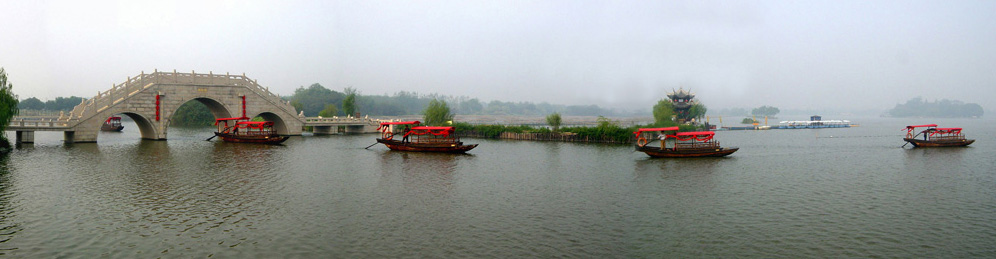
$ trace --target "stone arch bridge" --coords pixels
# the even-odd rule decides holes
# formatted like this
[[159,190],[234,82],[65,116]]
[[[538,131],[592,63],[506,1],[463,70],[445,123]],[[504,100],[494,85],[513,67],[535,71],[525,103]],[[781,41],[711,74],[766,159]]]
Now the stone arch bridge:
[[253,117],[258,116],[275,123],[274,129],[281,135],[301,135],[304,126],[312,126],[316,134],[333,133],[340,127],[345,127],[346,131],[359,133],[374,132],[381,121],[363,118],[335,118],[305,117],[297,112],[289,103],[244,75],[182,73],[156,71],[150,74],[142,73],[126,81],[83,101],[67,114],[63,113],[59,117],[37,120],[15,117],[6,130],[15,131],[18,144],[34,142],[34,131],[63,131],[66,143],[96,142],[101,126],[107,118],[119,114],[124,114],[135,121],[143,139],[165,140],[172,116],[182,104],[194,100],[203,103],[217,119],[242,116]]

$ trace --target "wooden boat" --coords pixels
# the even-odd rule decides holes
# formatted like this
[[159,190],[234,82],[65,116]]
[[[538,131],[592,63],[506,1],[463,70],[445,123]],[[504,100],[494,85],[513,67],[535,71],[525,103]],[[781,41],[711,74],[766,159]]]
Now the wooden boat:
[[122,131],[124,127],[121,124],[121,117],[113,116],[115,117],[109,117],[104,123],[101,127],[101,131]]
[[[214,136],[220,137],[223,141],[237,143],[279,144],[287,140],[288,136],[279,136],[273,128],[274,123],[270,121],[251,121],[246,117],[239,117],[237,118],[225,118],[217,119],[215,125],[219,127]],[[229,126],[229,121],[233,122],[232,126]]]
[[[711,131],[693,132],[683,132],[669,135],[664,132],[677,131],[679,127],[667,127],[665,128],[642,128],[635,132],[637,140],[636,151],[643,152],[652,157],[659,158],[676,158],[699,157],[721,157],[729,155],[740,149],[736,147],[730,148],[721,147],[717,141],[713,140],[715,133]],[[643,134],[646,132],[658,132],[661,146],[650,146],[647,138],[650,133]],[[673,138],[674,142],[669,148],[666,144],[668,138]]]
[[[399,151],[426,152],[464,153],[478,146],[478,144],[466,145],[457,137],[453,136],[454,132],[454,127],[415,126],[421,123],[418,121],[407,121],[405,122],[388,122],[382,123],[378,129],[382,131],[382,137],[377,139],[377,142],[383,144],[392,150]],[[394,138],[398,133],[393,133],[391,128],[403,127],[403,135],[401,141]]]
[[[909,144],[913,144],[914,147],[956,147],[971,145],[975,140],[965,138],[964,134],[961,134],[962,128],[937,128],[937,124],[928,124],[924,125],[914,125],[905,127],[908,132],[904,140]],[[912,133],[915,129],[920,127],[925,127],[928,128],[914,135]],[[922,135],[922,139],[918,138]]]

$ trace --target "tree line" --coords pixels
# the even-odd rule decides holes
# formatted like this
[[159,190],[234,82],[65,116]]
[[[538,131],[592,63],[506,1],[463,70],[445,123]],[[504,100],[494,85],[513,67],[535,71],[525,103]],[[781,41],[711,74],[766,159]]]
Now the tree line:
[[[363,95],[358,93],[355,88],[348,87],[341,92],[329,89],[316,83],[306,87],[300,87],[296,89],[293,95],[285,97],[299,111],[304,111],[305,116],[344,116],[358,112],[368,115],[381,116],[392,116],[422,114],[423,110],[434,100],[446,102],[454,114],[469,115],[524,115],[541,116],[556,112],[571,116],[611,116],[620,114],[614,110],[607,109],[594,105],[561,105],[545,103],[492,101],[484,102],[477,98],[471,98],[463,96],[452,96],[436,94],[421,94],[409,91],[400,91],[391,95]],[[353,108],[347,111],[346,107]]]
[[719,115],[744,116],[775,116],[781,112],[779,108],[772,106],[766,105],[751,109],[743,108],[726,108],[717,110],[710,114]]
[[76,106],[83,102],[85,98],[74,96],[69,97],[58,97],[53,100],[43,102],[37,98],[33,97],[22,100],[18,103],[18,108],[25,110],[36,110],[59,111],[71,111]]
[[923,97],[916,97],[903,104],[898,104],[887,113],[893,117],[982,117],[984,113],[983,109],[979,104],[973,103],[965,103],[961,101],[944,99],[932,102],[923,100]]

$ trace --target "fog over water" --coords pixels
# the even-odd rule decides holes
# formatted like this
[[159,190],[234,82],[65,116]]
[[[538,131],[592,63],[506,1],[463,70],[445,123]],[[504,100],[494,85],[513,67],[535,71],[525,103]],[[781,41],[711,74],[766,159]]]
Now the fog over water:
[[289,1],[257,2],[229,1],[0,1],[3,38],[0,42],[0,62],[21,98],[37,97],[43,100],[72,95],[89,97],[143,71],[170,70],[246,74],[279,95],[290,95],[295,88],[318,83],[335,90],[353,85],[363,94],[392,94],[400,90],[474,97],[484,100],[548,102],[558,104],[591,104],[628,110],[647,109],[672,88],[691,88],[710,109],[771,105],[786,109],[855,109],[884,110],[919,95],[928,100],[955,99],[993,109],[996,90],[996,2],[990,1],[619,1],[507,1],[493,2],[463,1]]

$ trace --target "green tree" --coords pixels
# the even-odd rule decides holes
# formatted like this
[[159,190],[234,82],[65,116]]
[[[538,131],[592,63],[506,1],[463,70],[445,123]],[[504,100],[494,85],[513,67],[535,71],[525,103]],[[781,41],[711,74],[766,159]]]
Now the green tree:
[[292,100],[291,101],[291,106],[294,107],[297,112],[300,112],[304,110],[303,105],[300,100],[296,99]]
[[330,90],[317,83],[305,88],[300,86],[291,97],[291,105],[298,108],[295,104],[300,105],[300,111],[303,111],[306,116],[314,116],[324,109],[325,105],[331,103],[337,105],[341,103],[344,97],[342,93]]
[[423,122],[427,125],[434,126],[440,126],[452,121],[454,116],[451,112],[446,102],[438,99],[432,99],[429,103],[423,112],[424,116]]
[[334,104],[327,104],[324,109],[319,112],[317,116],[326,117],[332,117],[338,114],[338,110]]
[[32,110],[41,110],[45,109],[45,103],[34,97],[31,97],[20,101],[18,105],[19,109]]
[[9,142],[6,137],[5,131],[11,120],[15,116],[19,113],[17,96],[12,91],[12,84],[7,79],[7,75],[5,69],[0,66],[0,148],[9,149]]
[[213,125],[215,118],[206,105],[198,101],[188,101],[177,108],[170,120],[170,126],[185,126],[189,127],[208,126]]
[[555,112],[555,113],[548,115],[546,118],[547,123],[551,126],[553,131],[556,132],[558,131],[562,121],[561,115],[559,113]]
[[345,97],[342,102],[342,107],[344,112],[349,116],[356,116],[357,108],[356,103],[357,93],[356,89],[351,87],[344,88]]
[[698,121],[702,121],[701,120],[705,115],[707,111],[708,110],[706,106],[700,103],[695,103],[689,108],[688,113],[688,118],[695,118],[697,122]]
[[672,118],[674,115],[673,105],[670,100],[660,100],[653,108],[653,116],[655,120],[655,126],[672,126],[677,124]]

